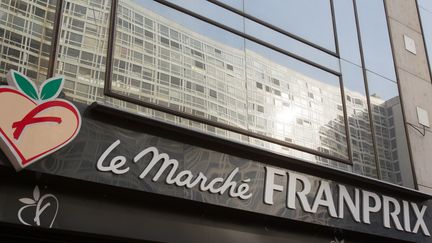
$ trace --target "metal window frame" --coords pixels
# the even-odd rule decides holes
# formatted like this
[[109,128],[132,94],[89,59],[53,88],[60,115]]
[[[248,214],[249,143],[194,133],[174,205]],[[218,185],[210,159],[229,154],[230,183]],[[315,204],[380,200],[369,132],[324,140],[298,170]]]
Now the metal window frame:
[[339,58],[339,50],[337,36],[337,30],[335,24],[335,18],[333,0],[329,0],[332,18],[332,22],[334,37],[335,51],[330,50],[308,40],[299,36],[274,25],[258,18],[241,10],[239,10],[231,6],[221,2],[217,0],[207,0],[207,1],[226,9],[237,14],[255,22],[268,28],[285,35],[305,44],[324,52],[335,57]]
[[112,89],[112,81],[111,81],[114,57],[116,20],[118,0],[113,0],[110,16],[110,20],[107,59],[106,75],[104,85],[104,95],[113,98],[121,100],[144,107],[159,111],[189,120],[219,128],[232,132],[261,140],[311,154],[324,158],[350,165],[353,165],[352,160],[351,147],[349,135],[348,121],[346,111],[346,106],[344,96],[344,87],[341,73],[335,71],[316,63],[292,53],[240,31],[234,29],[172,3],[161,0],[153,0],[163,5],[181,12],[205,22],[220,28],[244,38],[267,47],[273,50],[298,60],[304,63],[332,74],[338,77],[339,82],[344,119],[345,131],[345,138],[347,146],[347,159],[324,153],[314,149],[309,148],[253,132],[249,130],[204,118],[189,114],[165,107],[149,102],[142,101],[114,91]]
[[369,119],[369,123],[371,131],[372,143],[374,150],[374,155],[375,165],[377,172],[377,178],[380,179],[382,178],[379,161],[377,144],[376,143],[376,137],[374,127],[372,109],[370,98],[369,87],[368,83],[367,70],[365,66],[365,61],[363,49],[363,45],[362,41],[360,25],[357,6],[357,0],[352,0],[356,25],[357,34],[359,47],[361,62],[362,68],[361,66],[363,77],[365,90],[368,110]]

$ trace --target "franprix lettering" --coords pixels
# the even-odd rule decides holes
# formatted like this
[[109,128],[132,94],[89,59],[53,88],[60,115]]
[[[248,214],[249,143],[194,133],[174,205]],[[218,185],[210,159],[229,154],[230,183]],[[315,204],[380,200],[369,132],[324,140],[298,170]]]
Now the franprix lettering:
[[[144,179],[151,170],[155,168],[156,164],[160,163],[161,165],[155,176],[151,180],[155,182],[158,181],[164,172],[168,171],[168,174],[165,179],[166,184],[189,188],[190,189],[197,186],[201,191],[208,192],[215,194],[219,193],[221,195],[227,192],[230,197],[242,199],[242,200],[249,199],[253,194],[248,192],[250,189],[248,183],[251,179],[245,179],[240,183],[233,181],[234,177],[238,174],[239,169],[237,168],[231,171],[227,178],[218,177],[210,179],[201,172],[195,175],[189,170],[178,171],[179,163],[176,159],[171,159],[167,153],[160,153],[156,147],[148,147],[136,155],[133,160],[134,163],[140,163],[145,155],[151,155],[151,159],[139,176],[140,179]],[[120,140],[116,140],[102,155],[97,162],[97,169],[104,172],[109,171],[118,175],[124,174],[128,172],[130,168],[126,165],[127,159],[123,156],[116,156],[106,165],[104,162],[107,156],[120,144]]]
[[[295,210],[297,205],[297,199],[303,211],[316,214],[319,207],[323,207],[327,209],[330,217],[343,219],[346,214],[343,209],[348,208],[353,219],[358,223],[371,224],[370,215],[375,214],[382,215],[384,228],[392,228],[411,233],[418,233],[420,229],[425,236],[431,236],[424,219],[427,208],[424,204],[421,208],[415,203],[403,200],[402,204],[395,198],[383,195],[381,197],[375,193],[355,188],[351,195],[345,186],[338,184],[337,187],[332,189],[329,182],[325,180],[320,180],[318,188],[316,192],[311,191],[312,185],[308,177],[292,172],[270,167],[265,167],[266,175],[264,190],[264,203],[270,205],[274,204],[273,198],[275,192],[279,193],[284,191],[284,185],[276,184],[276,177],[287,177],[286,196],[286,207]],[[412,228],[411,224],[411,210],[416,218],[416,222]],[[336,196],[331,191],[337,191]],[[313,198],[312,202],[309,198]]]
[[[316,179],[312,182],[309,176],[268,166],[264,166],[265,172],[265,179],[263,187],[257,187],[263,189],[263,202],[270,206],[274,205],[274,198],[276,193],[284,193],[286,198],[285,207],[291,210],[302,210],[307,213],[316,214],[320,208],[326,209],[330,217],[337,219],[345,219],[350,216],[356,223],[370,225],[372,216],[381,216],[383,226],[388,229],[393,228],[397,230],[416,234],[420,232],[430,237],[430,233],[424,218],[428,207],[404,200],[398,200],[392,197],[356,188],[348,187],[325,180],[320,179],[316,189]],[[137,153],[130,162],[122,155],[114,156],[110,161],[106,161],[108,156],[122,143],[118,139],[108,147],[97,161],[97,169],[102,172],[110,172],[116,175],[123,175],[130,171],[129,163],[138,164],[142,170],[138,176],[141,180],[149,177],[151,171],[154,175],[150,178],[154,182],[160,181],[163,176],[166,184],[190,189],[195,187],[204,192],[222,195],[226,192],[229,197],[245,200],[251,198],[254,192],[250,191],[249,183],[251,179],[244,179],[239,182],[234,180],[239,173],[239,167],[232,170],[227,177],[208,178],[203,172],[195,173],[189,170],[179,170],[179,162],[165,153],[160,153],[157,147],[151,146]]]

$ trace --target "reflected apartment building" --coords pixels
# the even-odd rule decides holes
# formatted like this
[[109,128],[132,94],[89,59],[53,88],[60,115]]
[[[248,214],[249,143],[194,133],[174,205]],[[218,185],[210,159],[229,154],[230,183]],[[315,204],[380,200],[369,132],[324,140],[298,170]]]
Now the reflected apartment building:
[[29,1],[7,0],[1,0],[0,5],[0,79],[4,79],[8,70],[13,69],[25,72],[27,76],[35,80],[44,80],[47,74],[49,58],[51,47],[53,24],[56,7],[56,0],[44,1]]
[[[249,49],[241,50],[219,42],[188,29],[166,18],[132,3],[119,1],[112,83],[113,90],[134,98],[241,128],[343,158],[347,157],[348,150],[340,86],[322,82],[306,76]],[[104,83],[107,46],[107,23],[109,16],[109,3],[102,1],[93,1],[88,4],[74,1],[66,1],[60,42],[57,72],[66,76],[65,91],[67,96],[86,103],[102,100]],[[9,36],[0,40],[1,56],[0,63],[1,76],[6,70],[15,69],[24,72],[32,79],[42,81],[48,65],[49,49],[55,6],[54,2],[47,3],[6,0],[12,3],[2,3],[0,10],[0,36]],[[376,177],[377,173],[369,121],[366,97],[359,93],[345,89],[347,115],[351,140],[353,168],[324,158],[242,136],[209,126],[181,120],[124,102],[112,100],[115,105],[149,116],[155,116],[171,122],[178,123],[221,136],[244,141],[287,155],[298,157],[314,162],[346,170],[353,170],[359,174]],[[399,159],[407,159],[408,154],[396,146],[406,146],[404,142],[397,141],[396,133],[404,133],[403,124],[395,122],[392,110],[401,108],[398,97],[386,100],[374,95],[371,99],[372,115],[376,137],[381,179],[402,185],[403,177],[399,163]],[[3,26],[10,22],[14,26]]]

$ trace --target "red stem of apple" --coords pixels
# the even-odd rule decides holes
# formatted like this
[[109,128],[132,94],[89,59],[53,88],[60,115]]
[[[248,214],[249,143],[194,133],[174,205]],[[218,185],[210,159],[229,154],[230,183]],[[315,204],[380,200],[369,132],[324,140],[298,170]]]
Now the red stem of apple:
[[39,105],[29,112],[22,120],[15,122],[12,124],[12,128],[15,128],[13,135],[15,139],[18,139],[26,126],[37,123],[46,122],[55,122],[60,124],[63,120],[59,117],[53,117],[49,116],[45,117],[35,117],[37,114],[46,109],[52,107],[56,105],[56,101],[50,101],[52,102],[47,102],[40,105]]

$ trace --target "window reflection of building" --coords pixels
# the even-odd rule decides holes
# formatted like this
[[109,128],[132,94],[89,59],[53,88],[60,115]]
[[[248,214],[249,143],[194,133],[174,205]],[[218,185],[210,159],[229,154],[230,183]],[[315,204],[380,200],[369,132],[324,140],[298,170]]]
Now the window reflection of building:
[[50,55],[53,24],[56,6],[56,0],[44,1],[1,0],[0,3],[0,79],[4,79],[7,71],[11,69],[19,70],[24,73],[29,77],[39,82],[46,78],[48,67],[48,60]]
[[341,91],[339,86],[333,86],[306,76],[266,58],[248,49],[246,51],[247,63],[246,67],[248,80],[249,128],[253,131],[307,147],[311,147],[325,153],[344,158],[347,154],[347,150],[343,112],[341,101]]
[[81,101],[88,102],[96,100],[102,100],[105,72],[108,32],[108,24],[110,9],[110,1],[95,1],[65,1],[65,6],[63,12],[60,41],[57,72],[66,76],[66,80],[64,89],[70,97]]
[[378,97],[372,97],[371,100],[374,125],[381,175],[382,179],[398,184],[402,184],[402,182],[406,182],[408,179],[407,175],[403,175],[409,171],[407,170],[403,170],[399,167],[403,164],[401,162],[409,159],[408,151],[403,141],[400,140],[401,136],[405,138],[405,133],[404,126],[402,122],[402,117],[394,117],[400,113],[400,101],[399,97],[394,97],[385,101],[382,100]]
[[[392,98],[386,101],[375,95],[371,95],[372,116],[377,146],[381,179],[398,184],[403,184],[400,162],[401,159],[409,159],[405,144],[401,141],[397,141],[398,138],[405,137],[403,123],[396,124],[394,115],[400,112],[394,112],[395,109],[400,109],[399,97]],[[369,126],[368,116],[366,107],[367,105],[365,97],[354,92],[346,91],[348,101],[347,105],[348,115],[351,139],[353,144],[352,149],[354,167],[354,171],[369,176],[373,176],[377,174],[376,165],[372,156],[374,154],[372,141],[368,126]],[[402,119],[400,116],[396,119]]]
[[[132,3],[121,1],[118,10],[112,84],[114,90],[134,98],[216,121],[248,129],[252,131],[343,158],[348,155],[340,87],[328,84],[306,76],[265,57],[249,49],[243,50],[217,42]],[[58,72],[66,76],[65,91],[70,98],[88,103],[98,100],[107,100],[103,96],[110,1],[65,1],[59,52]],[[407,155],[401,152],[395,133],[403,131],[403,124],[397,128],[392,111],[398,107],[397,98],[386,101],[372,96],[372,119],[375,125],[376,138],[379,154],[381,175],[383,179],[400,184],[403,178],[398,160]],[[351,138],[354,172],[369,176],[376,177],[377,172],[374,160],[372,138],[368,130],[367,97],[345,89],[347,97],[347,112]],[[9,15],[16,15],[15,7],[4,8],[4,3],[0,11],[0,33],[6,38],[0,39],[1,54],[8,53],[8,41],[15,40],[22,43],[29,34],[18,28],[11,28]],[[28,50],[28,42],[17,51],[17,58],[1,58],[2,68],[33,67],[22,61]],[[308,159],[318,163],[349,170],[348,166],[311,155]],[[298,156],[296,151],[278,146],[277,149],[266,143],[260,143],[252,138],[254,144],[270,148],[285,154]],[[122,107],[144,113],[147,109],[125,102],[111,101]],[[197,123],[189,124],[225,136],[231,136],[221,130],[203,126]],[[27,70],[28,76],[35,78],[29,72],[46,73],[46,64],[40,64],[33,70]],[[43,47],[33,50],[42,59],[48,55]],[[45,9],[52,14],[55,8],[48,4]],[[165,115],[164,119],[181,122]],[[13,0],[6,6],[17,6]],[[52,31],[52,25],[48,25],[46,32]]]
[[[285,141],[343,158],[347,158],[347,149],[339,83],[334,86],[329,85],[301,74],[283,65],[268,59],[249,49],[245,51],[211,39],[141,7],[134,4],[122,2],[118,9],[116,46],[113,75],[113,89],[134,98],[168,107],[212,120],[244,128]],[[321,126],[326,126],[328,131],[321,135],[327,137],[326,144],[321,142],[318,136]],[[327,123],[336,119],[339,122]],[[331,143],[338,143],[331,148]]]

